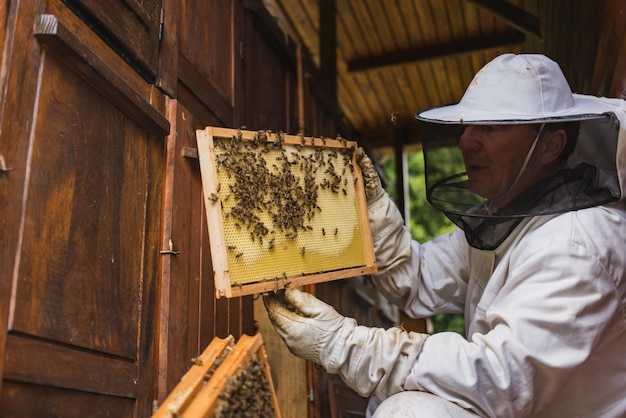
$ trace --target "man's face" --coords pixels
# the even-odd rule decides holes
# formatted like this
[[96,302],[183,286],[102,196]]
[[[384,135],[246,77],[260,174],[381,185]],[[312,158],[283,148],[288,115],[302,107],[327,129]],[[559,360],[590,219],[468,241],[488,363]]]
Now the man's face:
[[[459,146],[462,152],[469,181],[470,190],[486,199],[492,200],[502,206],[527,186],[533,177],[533,161],[530,162],[521,179],[513,191],[509,190],[520,172],[524,161],[538,132],[532,125],[467,125],[459,142]],[[507,195],[504,202],[497,201]]]

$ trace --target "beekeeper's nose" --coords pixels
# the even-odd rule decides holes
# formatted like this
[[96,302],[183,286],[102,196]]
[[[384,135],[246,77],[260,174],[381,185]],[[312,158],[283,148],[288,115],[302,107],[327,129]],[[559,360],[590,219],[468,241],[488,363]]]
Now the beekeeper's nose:
[[472,125],[467,125],[464,129],[459,141],[459,148],[463,151],[479,151],[482,147],[480,132],[480,127]]

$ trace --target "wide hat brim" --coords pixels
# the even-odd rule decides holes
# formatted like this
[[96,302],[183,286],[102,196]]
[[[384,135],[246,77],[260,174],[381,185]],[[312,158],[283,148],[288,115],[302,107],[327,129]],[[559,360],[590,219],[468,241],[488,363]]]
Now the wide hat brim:
[[574,105],[561,112],[527,114],[487,111],[468,108],[460,103],[433,108],[416,113],[415,118],[421,121],[444,124],[522,124],[581,120],[601,118],[608,112],[613,112],[623,102],[617,99],[578,94],[573,94]]

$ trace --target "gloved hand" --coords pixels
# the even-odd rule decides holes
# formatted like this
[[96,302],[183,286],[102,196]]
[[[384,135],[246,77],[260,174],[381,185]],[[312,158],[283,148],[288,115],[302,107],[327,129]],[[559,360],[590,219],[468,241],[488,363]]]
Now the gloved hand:
[[336,335],[345,326],[349,326],[349,320],[338,313],[335,309],[319,300],[309,293],[302,292],[294,288],[289,288],[284,291],[264,295],[263,300],[270,319],[276,330],[285,342],[291,352],[301,358],[323,365],[327,363],[330,355],[328,349]]
[[409,232],[404,226],[404,221],[397,207],[383,188],[377,172],[371,160],[365,153],[363,148],[358,148],[356,157],[363,175],[367,202],[367,209],[377,266],[378,274],[384,273],[390,269],[409,259],[411,255],[411,236]]
[[265,295],[263,299],[269,317],[274,327],[292,353],[302,358],[319,364],[330,373],[338,374],[344,382],[362,396],[369,396],[373,394],[382,400],[393,394],[404,390],[403,385],[428,335],[404,331],[399,328],[384,329],[357,326],[355,319],[342,316],[335,309],[311,295],[294,288],[289,288],[284,292]]
[[373,163],[362,147],[358,147],[356,155],[356,158],[362,172],[365,188],[366,199],[369,207],[372,203],[373,204],[383,197],[386,193],[382,186],[379,175],[375,168]]

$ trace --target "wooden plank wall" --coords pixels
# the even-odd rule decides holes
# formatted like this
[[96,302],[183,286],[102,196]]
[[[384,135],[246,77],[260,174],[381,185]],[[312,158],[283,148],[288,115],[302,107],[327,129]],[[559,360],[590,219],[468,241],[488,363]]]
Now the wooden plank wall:
[[574,92],[603,96],[626,97],[624,89],[624,80],[626,72],[625,56],[626,22],[624,18],[626,4],[619,0],[584,1],[576,2],[576,7],[572,7],[572,2],[565,0],[557,0],[549,2],[539,2],[539,13],[541,18],[545,53],[560,64]]

